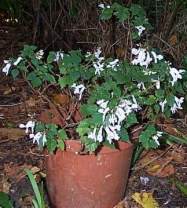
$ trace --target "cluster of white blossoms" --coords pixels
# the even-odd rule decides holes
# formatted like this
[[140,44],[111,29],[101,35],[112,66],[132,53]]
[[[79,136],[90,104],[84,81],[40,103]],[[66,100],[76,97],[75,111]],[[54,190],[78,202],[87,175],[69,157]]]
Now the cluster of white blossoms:
[[75,96],[77,93],[79,96],[79,100],[81,100],[83,92],[85,91],[86,87],[82,84],[77,85],[75,82],[71,87],[74,88],[74,92]]
[[158,55],[153,51],[149,52],[145,49],[144,48],[140,48],[136,49],[137,48],[132,48],[131,53],[135,56],[133,60],[132,59],[132,64],[135,65],[145,66],[147,69],[149,65],[150,65],[153,60],[155,62],[153,63],[158,63],[158,61],[163,59],[163,56],[162,55]]
[[141,109],[142,108],[138,105],[136,100],[134,96],[133,95],[131,100],[123,99],[121,101],[117,107],[115,109],[111,110],[110,109],[108,106],[109,101],[106,101],[102,99],[97,101],[97,105],[101,108],[97,111],[102,114],[103,118],[103,126],[102,124],[99,128],[99,130],[96,126],[93,131],[88,134],[88,138],[92,139],[95,141],[102,142],[104,138],[103,137],[105,134],[106,136],[106,140],[110,143],[112,143],[112,140],[119,140],[120,138],[119,134],[118,134],[121,129],[122,122],[125,120],[130,113],[135,112]]
[[21,128],[25,129],[25,133],[28,134],[29,132],[29,138],[32,139],[33,139],[33,143],[37,143],[39,145],[42,138],[42,145],[44,146],[47,141],[45,132],[38,132],[35,134],[34,135],[35,122],[31,120],[29,121],[25,124],[21,124],[20,123],[19,128]]
[[[116,71],[118,66],[119,66],[119,59],[115,59],[107,63],[106,62],[104,57],[100,55],[102,54],[102,52],[100,47],[94,52],[93,56],[94,56],[93,66],[95,70],[95,75],[101,75],[99,74],[107,68],[110,68],[115,71]],[[92,56],[91,52],[87,52],[85,56],[87,58],[91,56]]]
[[152,136],[152,138],[158,146],[160,145],[159,140],[159,139],[163,134],[163,132],[159,131],[157,131],[156,135]]
[[93,66],[95,69],[95,74],[99,74],[99,76],[101,72],[104,71],[104,67],[105,65],[104,61],[104,57],[100,56],[102,52],[101,49],[102,48],[97,48],[97,49],[94,53],[95,59],[97,59],[93,61]]
[[12,63],[12,61],[10,60],[4,60],[4,64],[7,64],[3,67],[2,72],[5,73],[7,75],[8,75],[10,70],[12,66],[16,66],[20,63],[23,58],[22,57],[18,57],[16,61]]
[[[179,98],[175,96],[174,99],[174,103],[172,107],[170,108],[173,115],[174,114],[178,111],[176,110],[179,110],[183,109],[182,106],[182,105],[184,101],[184,97],[181,97]],[[165,106],[167,104],[167,100],[165,98],[163,102],[162,100],[159,104],[161,107],[161,111],[164,112]]]

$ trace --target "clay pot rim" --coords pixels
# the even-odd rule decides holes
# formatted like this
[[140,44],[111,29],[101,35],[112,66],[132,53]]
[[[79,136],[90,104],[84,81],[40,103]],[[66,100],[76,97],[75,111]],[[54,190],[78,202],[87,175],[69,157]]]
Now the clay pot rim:
[[[77,155],[84,156],[89,156],[93,155],[94,156],[98,154],[112,154],[119,153],[121,151],[125,151],[125,150],[133,148],[133,144],[128,142],[120,141],[118,141],[119,146],[119,150],[117,147],[116,149],[105,146],[103,146],[102,145],[101,150],[97,151],[99,152],[95,154],[96,153],[90,154],[79,154]],[[72,154],[78,154],[76,153],[80,152],[81,148],[81,144],[80,140],[76,140],[71,139],[67,140],[65,142],[66,149],[65,147],[65,152],[70,154],[74,153]],[[61,151],[64,152],[61,150],[57,150],[57,152]]]

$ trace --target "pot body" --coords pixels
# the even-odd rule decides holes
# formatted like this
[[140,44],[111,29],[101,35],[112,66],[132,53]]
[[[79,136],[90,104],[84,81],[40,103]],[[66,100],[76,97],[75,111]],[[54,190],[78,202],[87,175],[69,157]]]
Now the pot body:
[[76,151],[80,150],[80,142],[73,140],[68,140],[66,144],[66,151],[57,151],[56,154],[48,156],[46,161],[47,167],[47,186],[50,199],[53,208],[112,208],[123,198],[127,181],[133,148],[131,144],[119,142],[119,150],[107,147],[103,147],[97,155],[80,155],[76,154]]

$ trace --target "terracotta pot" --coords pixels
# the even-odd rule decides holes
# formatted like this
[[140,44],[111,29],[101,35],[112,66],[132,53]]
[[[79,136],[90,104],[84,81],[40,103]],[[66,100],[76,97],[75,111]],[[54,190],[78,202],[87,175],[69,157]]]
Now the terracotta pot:
[[68,140],[66,146],[66,151],[59,151],[54,155],[47,156],[47,185],[51,203],[53,208],[113,208],[124,196],[124,194],[128,176],[130,163],[133,149],[133,145],[119,141],[119,150],[107,147],[103,147],[97,155],[79,155],[74,152],[80,151],[80,145],[79,141],[72,140]]

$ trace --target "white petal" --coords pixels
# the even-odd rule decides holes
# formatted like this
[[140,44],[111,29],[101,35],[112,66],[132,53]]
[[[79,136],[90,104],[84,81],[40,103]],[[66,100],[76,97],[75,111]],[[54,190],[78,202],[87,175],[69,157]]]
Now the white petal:
[[18,65],[23,58],[22,57],[18,57],[17,60],[12,64],[16,66],[17,65]]

